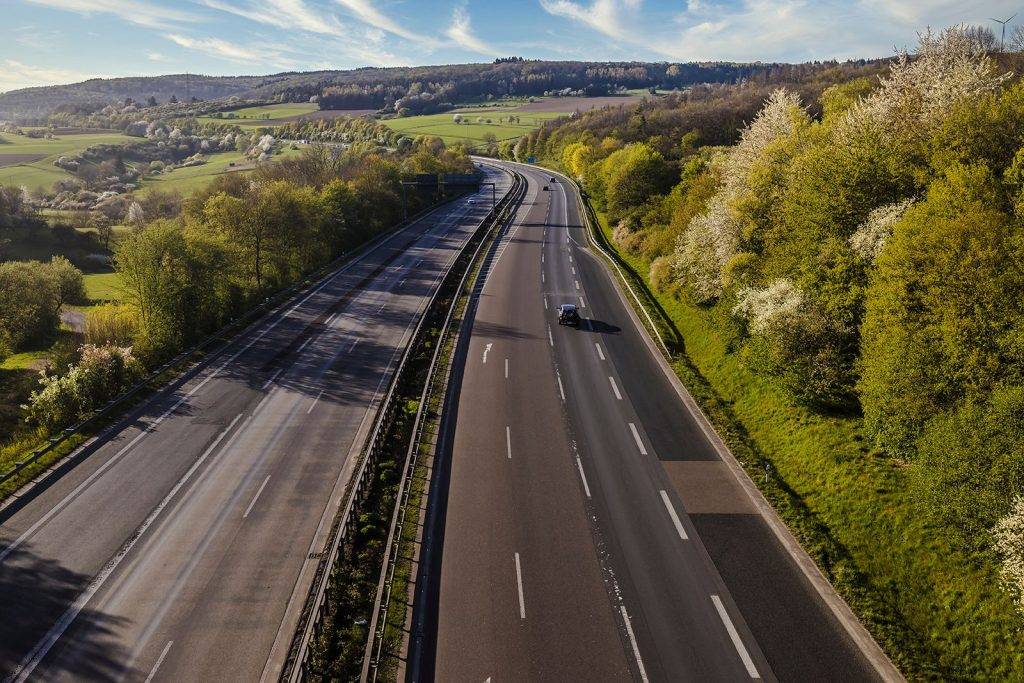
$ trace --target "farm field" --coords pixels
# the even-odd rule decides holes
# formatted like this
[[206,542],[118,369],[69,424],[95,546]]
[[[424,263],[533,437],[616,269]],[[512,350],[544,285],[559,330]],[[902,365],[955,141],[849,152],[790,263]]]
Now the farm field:
[[117,302],[123,297],[121,277],[117,272],[107,272],[84,275],[84,280],[86,295],[91,302]]
[[52,162],[62,155],[74,154],[94,144],[113,144],[137,141],[137,139],[118,133],[58,135],[55,139],[41,139],[5,133],[0,135],[0,166],[0,183],[26,187],[31,190],[37,188],[50,189],[57,180],[73,177],[68,173],[54,166]]
[[596,97],[552,97],[539,99],[534,102],[529,102],[511,111],[515,113],[522,112],[532,114],[555,112],[570,113],[576,111],[587,111],[608,106],[629,106],[637,103],[650,96],[649,94],[631,94],[627,95],[600,96]]
[[[286,103],[246,108],[223,113],[223,117],[205,116],[197,117],[196,120],[201,123],[226,123],[236,125],[243,128],[253,128],[273,127],[286,123],[300,120],[315,119],[332,119],[344,116],[357,116],[374,113],[374,109],[344,110],[319,110],[317,105],[312,103]],[[230,118],[231,114],[235,114],[235,118]]]
[[[545,121],[557,118],[563,114],[555,112],[532,113],[520,115],[516,110],[492,109],[473,109],[464,112],[464,123],[458,124],[454,123],[453,112],[382,120],[383,123],[394,130],[412,135],[432,135],[440,137],[447,143],[465,143],[473,147],[483,143],[485,134],[494,134],[498,141],[517,138],[529,132],[540,125]],[[511,114],[520,116],[520,122],[515,124],[499,123],[499,119]],[[477,117],[490,118],[492,123],[477,123]]]
[[[254,168],[254,164],[241,153],[235,151],[214,153],[207,156],[207,163],[197,166],[178,168],[164,174],[141,181],[141,187],[136,191],[137,195],[144,196],[155,188],[164,191],[177,191],[185,196],[209,183],[214,177],[221,174],[245,171]],[[273,157],[275,160],[298,154],[300,151],[286,147],[283,151]]]

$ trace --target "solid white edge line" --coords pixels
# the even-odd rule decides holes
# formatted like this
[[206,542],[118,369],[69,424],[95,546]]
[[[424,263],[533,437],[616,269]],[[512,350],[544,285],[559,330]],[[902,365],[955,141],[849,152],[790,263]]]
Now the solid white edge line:
[[579,459],[578,454],[575,459],[577,464],[584,488],[585,494],[588,499],[591,499],[591,494],[586,476],[585,475],[580,458]]
[[167,655],[174,641],[168,641],[150,672],[145,681],[145,683],[151,683],[160,667]]
[[510,427],[506,426],[505,430],[506,436],[507,458],[510,459],[512,458],[512,454],[510,434]]
[[637,643],[628,614],[624,605],[619,605],[633,652],[634,657],[638,667],[641,679],[645,683],[647,683],[648,679],[644,665],[639,650]]
[[603,352],[599,343],[595,342],[595,346],[597,350],[599,356],[602,361],[604,361],[605,360],[605,356]]
[[745,668],[752,679],[759,679],[761,677],[750,655],[740,637],[719,596],[717,595],[710,596],[719,615],[724,624],[733,643],[744,664]]
[[268,482],[271,477],[269,474],[264,480],[252,499],[246,509],[243,515],[243,519],[246,518],[251,511],[264,489]]
[[688,536],[683,527],[677,513],[672,504],[666,491],[664,490],[660,490],[660,495],[678,534],[682,540],[688,540]]
[[518,551],[514,555],[516,570],[518,596],[519,600],[519,608],[521,620],[525,620],[526,616],[525,609],[524,593],[522,579],[520,557]]
[[310,414],[314,408],[317,404],[325,390],[321,390],[316,397],[307,410],[305,414]]
[[613,377],[609,375],[608,379],[611,385],[611,387],[616,398],[621,401],[622,400],[622,396]]
[[264,390],[274,382],[277,378],[283,371],[283,368],[276,371],[264,384],[260,390]]
[[178,492],[220,443],[242,416],[241,412],[192,465],[163,499],[150,513],[129,540],[93,579],[87,587],[27,655],[13,672],[9,680],[21,683],[28,680],[34,670],[87,604],[115,570],[150,526]]
[[633,436],[636,443],[642,455],[648,455],[648,453],[642,442],[639,434],[635,424],[630,422],[628,424]]

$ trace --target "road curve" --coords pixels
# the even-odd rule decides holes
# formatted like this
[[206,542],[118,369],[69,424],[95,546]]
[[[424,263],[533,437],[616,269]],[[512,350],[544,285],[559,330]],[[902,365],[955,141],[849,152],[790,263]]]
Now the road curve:
[[[572,188],[539,169],[516,165],[529,181],[528,197],[494,257],[473,318],[457,404],[444,509],[438,512],[439,559],[431,599],[420,605],[428,631],[423,679],[452,680],[799,680],[872,681],[878,676],[761,517],[659,365],[604,264],[589,245]],[[557,325],[555,308],[564,302],[579,305],[584,321],[578,329]]]
[[[83,453],[75,467],[0,511],[0,668],[12,680],[255,680],[276,678],[336,509],[373,415],[403,347],[448,264],[490,208],[490,189],[477,200],[461,199],[440,208],[394,235],[260,322],[188,376],[135,411],[121,427]],[[511,186],[509,175],[489,168],[486,172],[501,194]]]

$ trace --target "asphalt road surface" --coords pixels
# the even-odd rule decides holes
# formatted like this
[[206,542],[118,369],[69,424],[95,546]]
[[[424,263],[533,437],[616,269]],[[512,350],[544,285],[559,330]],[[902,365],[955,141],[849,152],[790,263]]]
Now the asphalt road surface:
[[[604,265],[589,245],[571,187],[538,169],[519,168],[529,180],[529,191],[517,218],[497,249],[473,319],[458,400],[445,508],[439,523],[440,571],[426,621],[435,643],[426,646],[428,671],[420,677],[447,681],[582,680],[735,681],[755,679],[794,681],[877,681],[877,674],[770,530],[662,370]],[[576,303],[584,320],[578,329],[557,324],[556,307]]]
[[[430,213],[260,322],[186,378],[137,410],[115,433],[90,447],[72,468],[0,512],[0,668],[13,680],[98,680],[253,681],[277,678],[331,521],[379,401],[408,337],[449,262],[490,208],[489,187],[474,199],[461,199]],[[496,181],[499,196],[511,185],[509,175],[491,169],[487,180]]]

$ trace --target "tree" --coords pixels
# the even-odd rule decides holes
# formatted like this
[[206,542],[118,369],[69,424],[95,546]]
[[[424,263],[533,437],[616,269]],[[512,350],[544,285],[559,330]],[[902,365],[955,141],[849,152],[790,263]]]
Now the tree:
[[0,347],[5,347],[10,351],[16,351],[31,343],[38,343],[52,338],[58,330],[61,299],[58,281],[48,266],[37,261],[9,261],[0,263]]
[[614,216],[619,216],[631,208],[639,206],[648,200],[651,196],[666,192],[671,181],[670,170],[663,156],[643,143],[634,143],[610,155],[603,163],[603,173],[605,181],[607,209]]
[[61,255],[55,255],[47,265],[51,275],[55,279],[58,298],[57,307],[61,307],[65,304],[80,304],[86,302],[84,279],[82,272],[65,257]]

